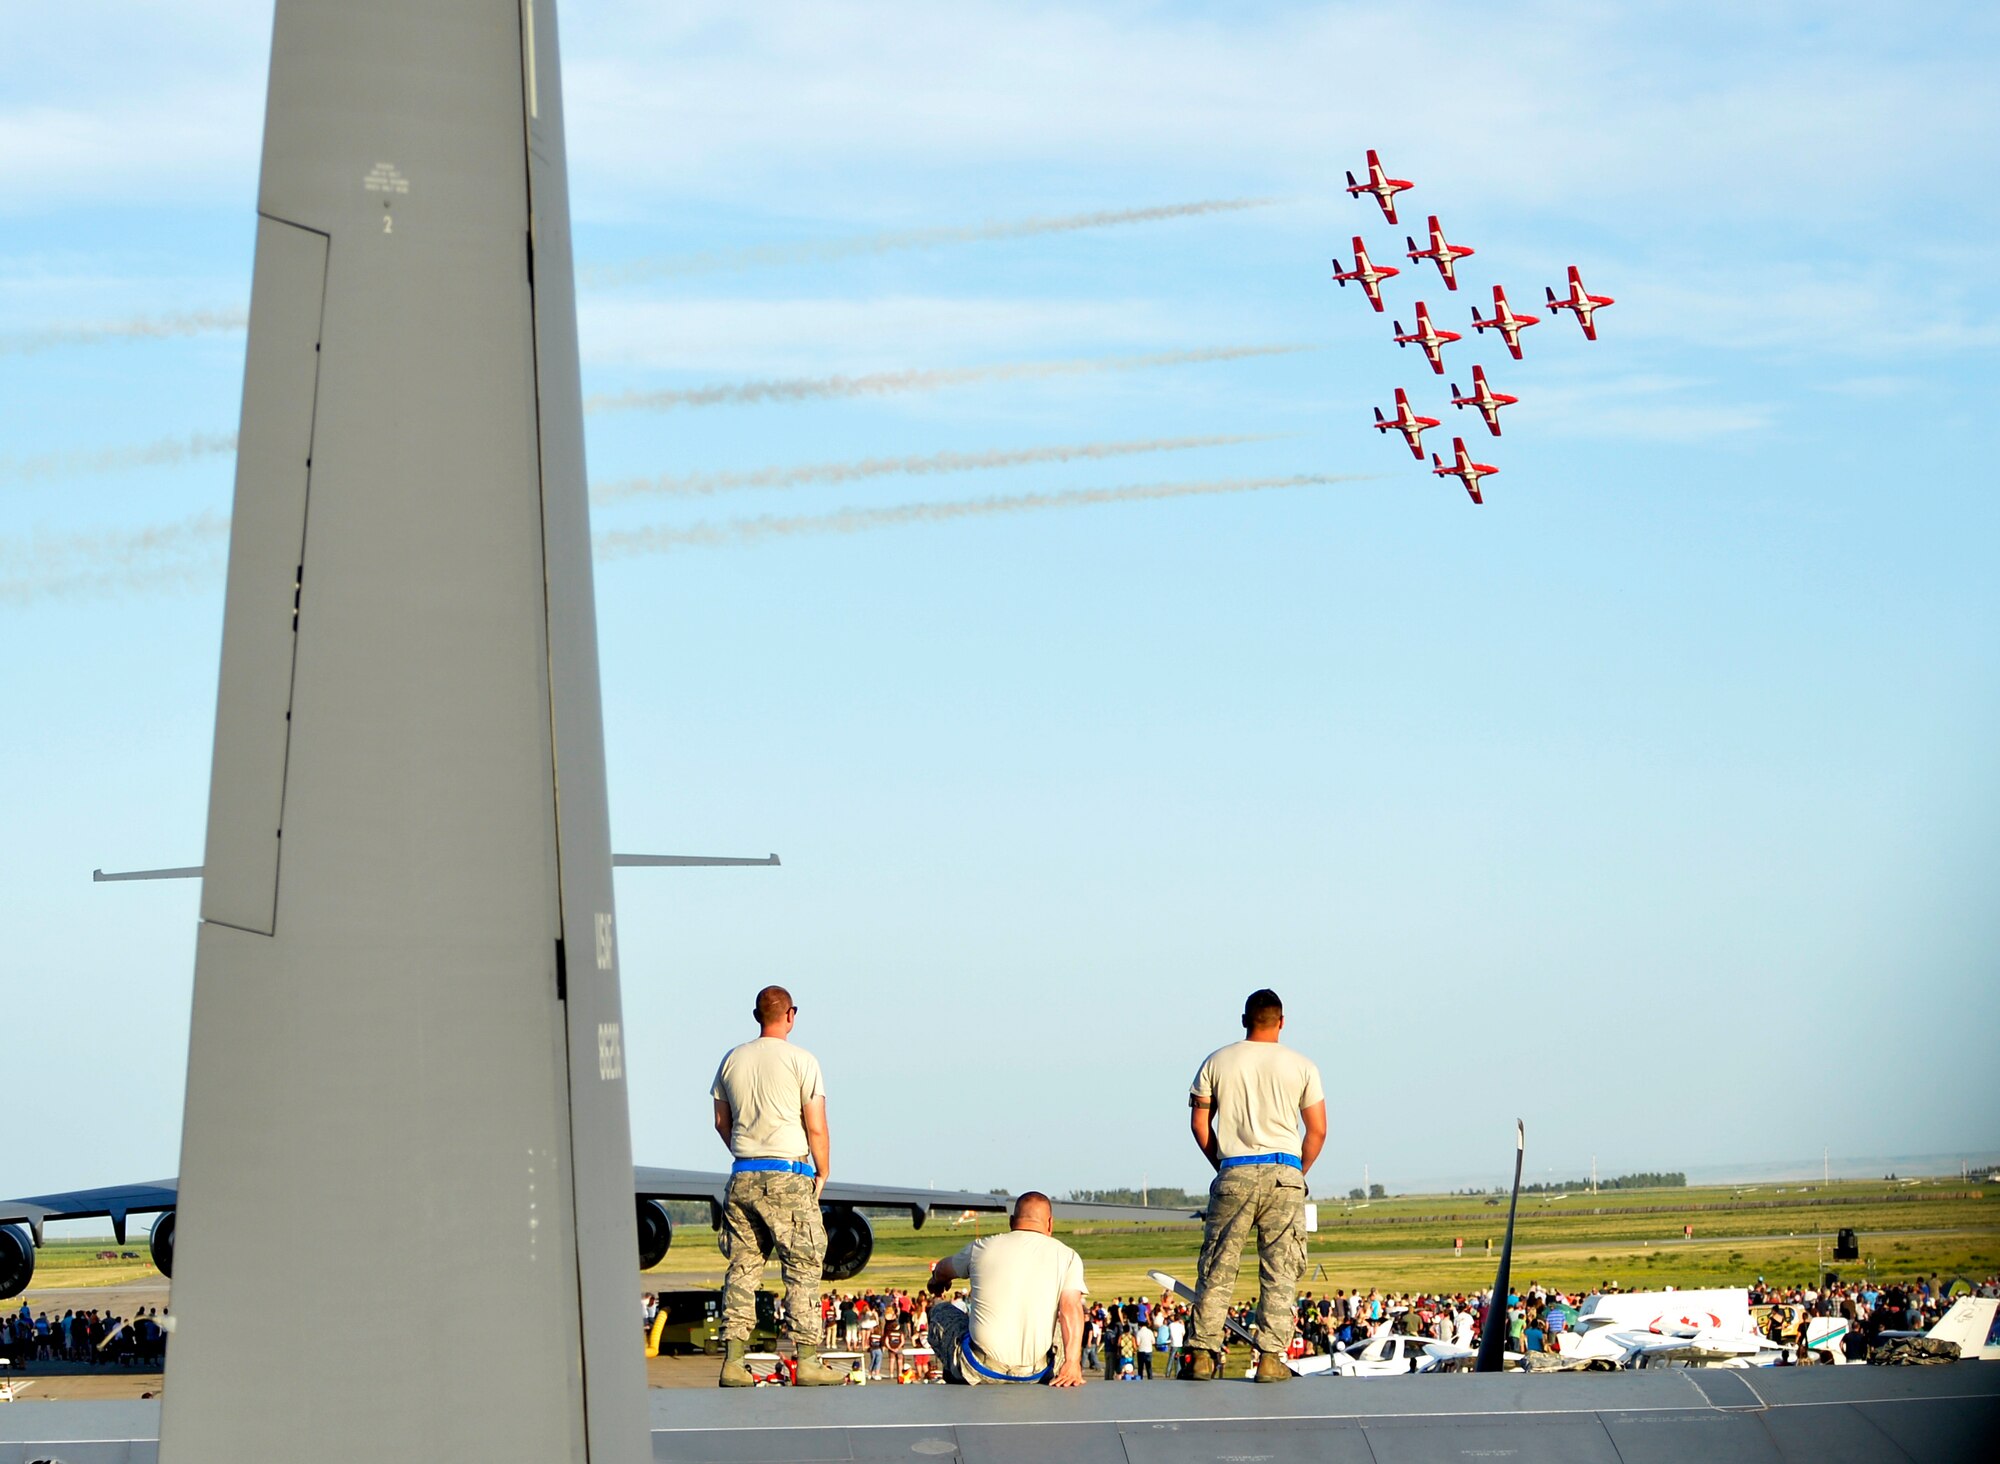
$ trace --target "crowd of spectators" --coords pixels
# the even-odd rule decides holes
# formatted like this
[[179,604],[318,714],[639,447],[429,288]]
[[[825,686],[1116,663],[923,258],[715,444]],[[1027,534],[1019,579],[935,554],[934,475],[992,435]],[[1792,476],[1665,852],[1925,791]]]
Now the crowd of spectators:
[[[1425,1293],[1337,1288],[1330,1294],[1300,1293],[1291,1358],[1326,1354],[1387,1334],[1402,1334],[1476,1349],[1481,1339],[1489,1292]],[[1748,1297],[1769,1337],[1790,1344],[1801,1341],[1808,1317],[1841,1316],[1849,1322],[1848,1354],[1860,1359],[1884,1330],[1921,1331],[1935,1324],[1951,1303],[1938,1277],[1881,1287],[1871,1282],[1837,1283],[1822,1288],[1767,1286],[1760,1277]],[[1174,1377],[1188,1340],[1188,1308],[1172,1299],[1122,1297],[1086,1307],[1082,1365],[1087,1373],[1109,1380],[1142,1381]],[[926,1297],[892,1291],[825,1296],[826,1348],[863,1353],[871,1378],[915,1382],[933,1379],[926,1352]],[[1530,1283],[1509,1290],[1506,1350],[1523,1354],[1558,1350],[1558,1336],[1571,1326],[1586,1297]],[[1255,1325],[1255,1304],[1233,1306],[1229,1315],[1247,1329]],[[1981,1296],[2000,1295],[2000,1276],[1975,1288]],[[1616,1284],[1605,1282],[1600,1291],[1616,1292]]]
[[50,1362],[156,1369],[162,1365],[166,1341],[158,1308],[140,1308],[133,1318],[116,1317],[93,1309],[64,1311],[58,1316],[35,1312],[24,1302],[17,1311],[0,1317],[0,1355],[15,1364]]

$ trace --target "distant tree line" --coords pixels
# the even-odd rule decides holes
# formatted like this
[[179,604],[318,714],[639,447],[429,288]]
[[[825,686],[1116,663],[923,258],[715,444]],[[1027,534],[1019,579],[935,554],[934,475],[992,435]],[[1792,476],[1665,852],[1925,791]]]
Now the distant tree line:
[[1206,1191],[1194,1193],[1170,1186],[1148,1186],[1143,1190],[1135,1188],[1077,1189],[1069,1191],[1064,1198],[1070,1202],[1130,1205],[1145,1205],[1162,1208],[1204,1207],[1207,1201]]
[[[1688,1180],[1683,1172],[1638,1172],[1598,1180],[1595,1187],[1600,1191],[1630,1189],[1685,1188]],[[1523,1193],[1558,1193],[1591,1190],[1589,1179],[1573,1179],[1560,1182],[1540,1182],[1523,1185]]]

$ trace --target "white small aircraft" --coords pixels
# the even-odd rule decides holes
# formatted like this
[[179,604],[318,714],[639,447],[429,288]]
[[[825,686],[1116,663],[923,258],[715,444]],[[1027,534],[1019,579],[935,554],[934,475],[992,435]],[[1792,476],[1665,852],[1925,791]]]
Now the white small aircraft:
[[1771,1365],[1792,1349],[1758,1334],[1751,1316],[1746,1288],[1601,1294],[1587,1297],[1572,1327],[1554,1339],[1557,1353],[1569,1361],[1607,1360],[1623,1367],[1670,1365],[1741,1367]]
[[1359,1340],[1333,1352],[1329,1358],[1299,1360],[1303,1362],[1326,1362],[1335,1375],[1345,1377],[1379,1377],[1452,1370],[1477,1356],[1476,1350],[1428,1337],[1385,1332],[1378,1336]]

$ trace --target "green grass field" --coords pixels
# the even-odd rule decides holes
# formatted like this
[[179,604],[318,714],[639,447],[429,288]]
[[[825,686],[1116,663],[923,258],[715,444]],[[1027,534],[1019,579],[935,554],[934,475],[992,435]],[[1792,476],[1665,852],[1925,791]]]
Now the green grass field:
[[[1943,1180],[1913,1185],[1841,1181],[1828,1186],[1660,1189],[1578,1194],[1552,1202],[1524,1196],[1517,1233],[1514,1278],[1571,1290],[1592,1290],[1608,1279],[1627,1289],[1747,1284],[1761,1274],[1774,1282],[1801,1282],[1825,1269],[1892,1280],[1924,1275],[1982,1277],[2000,1272],[2000,1194]],[[1497,1257],[1506,1210],[1474,1196],[1399,1196],[1350,1210],[1338,1201],[1320,1203],[1320,1230],[1313,1236],[1307,1289],[1475,1290],[1491,1282],[1495,1267],[1484,1248],[1490,1236]],[[1060,1231],[1086,1258],[1093,1292],[1100,1297],[1138,1295],[1152,1290],[1146,1271],[1158,1267],[1192,1282],[1200,1237],[1197,1225],[1064,1225]],[[875,1217],[876,1253],[859,1284],[911,1287],[921,1284],[932,1260],[1005,1223],[995,1215],[957,1226],[940,1217],[918,1232],[905,1217]],[[39,1252],[34,1288],[119,1285],[155,1274],[148,1260],[98,1260],[100,1250],[147,1252],[142,1240],[119,1247],[104,1241],[55,1241]],[[706,1226],[679,1227],[666,1260],[642,1279],[650,1289],[718,1285],[724,1265]],[[1844,1226],[1860,1233],[1862,1262],[1833,1262],[1833,1234]],[[1466,1239],[1463,1259],[1450,1254],[1454,1235]],[[1254,1285],[1254,1263],[1244,1269],[1245,1285]],[[1681,1227],[1692,1224],[1695,1238],[1684,1241]],[[774,1264],[766,1284],[781,1285]]]
[[[1568,1290],[1592,1290],[1608,1279],[1627,1289],[1746,1284],[1761,1275],[1774,1282],[1801,1282],[1825,1269],[1887,1278],[2000,1274],[2000,1195],[1943,1182],[1893,1187],[1880,1182],[1746,1189],[1720,1187],[1609,1192],[1548,1202],[1524,1196],[1517,1228],[1514,1276]],[[1312,1238],[1307,1289],[1474,1290],[1491,1283],[1495,1262],[1484,1251],[1490,1235],[1496,1259],[1505,1225],[1505,1204],[1487,1206],[1479,1196],[1399,1196],[1351,1210],[1338,1202],[1321,1202],[1319,1231]],[[1100,1296],[1138,1295],[1155,1289],[1145,1273],[1157,1267],[1192,1282],[1201,1234],[1197,1225],[1063,1225],[1058,1230],[1086,1259],[1093,1292]],[[880,1286],[916,1286],[932,1260],[1005,1223],[992,1215],[958,1226],[939,1219],[917,1232],[905,1218],[875,1217],[876,1255],[860,1281]],[[688,1227],[646,1282],[656,1287],[716,1285],[724,1265],[704,1228]],[[1833,1234],[1844,1226],[1860,1233],[1862,1262],[1832,1262]],[[1464,1257],[1450,1254],[1454,1236],[1465,1237]],[[1253,1264],[1245,1267],[1244,1284],[1254,1286]],[[1692,1224],[1695,1238],[1683,1240],[1682,1226]],[[766,1284],[778,1285],[775,1265]]]

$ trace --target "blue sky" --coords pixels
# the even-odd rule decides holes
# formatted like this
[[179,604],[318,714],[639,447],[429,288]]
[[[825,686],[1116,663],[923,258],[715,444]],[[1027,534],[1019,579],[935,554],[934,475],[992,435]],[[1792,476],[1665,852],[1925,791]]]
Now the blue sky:
[[[839,1169],[849,1179],[1046,1187],[1200,1180],[1180,1094],[1252,986],[1275,985],[1336,1096],[1323,1185],[1498,1180],[1515,1112],[1528,1119],[1533,1172],[2000,1149],[1983,1074],[2000,1014],[2000,594],[1989,430],[2000,328],[1991,293],[2000,21],[1985,7],[1494,5],[1393,6],[566,3],[561,7],[587,393],[675,390],[755,380],[1299,344],[1292,353],[805,401],[592,414],[592,481],[1209,436],[1256,440],[1077,461],[602,503],[605,532],[1139,484],[1330,476],[1344,481],[608,557],[598,578],[614,836],[621,850],[783,854],[782,870],[620,874],[634,1140],[643,1163],[713,1163],[704,1085],[762,982],[788,982],[829,1076]],[[200,859],[221,605],[216,522],[228,514],[243,335],[214,325],[246,305],[269,5],[75,3],[14,18],[0,87],[0,774],[0,1007],[9,1097],[0,1193],[157,1176],[175,1168],[197,895],[191,885],[91,886],[88,870]],[[1497,441],[1444,406],[1443,386],[1328,269],[1357,230],[1387,263],[1430,211],[1476,250],[1455,296],[1414,270],[1386,286],[1393,315],[1421,295],[1452,329],[1500,282],[1524,308],[1570,264],[1617,301],[1589,346],[1566,317],[1529,332],[1518,366],[1491,342],[1446,348],[1461,384],[1475,359],[1520,400]],[[1364,425],[1398,385],[1501,470],[1479,510]],[[1262,206],[1010,239],[890,247],[908,231],[1247,198]],[[1415,184],[1395,228],[1339,186],[1369,145]]]

